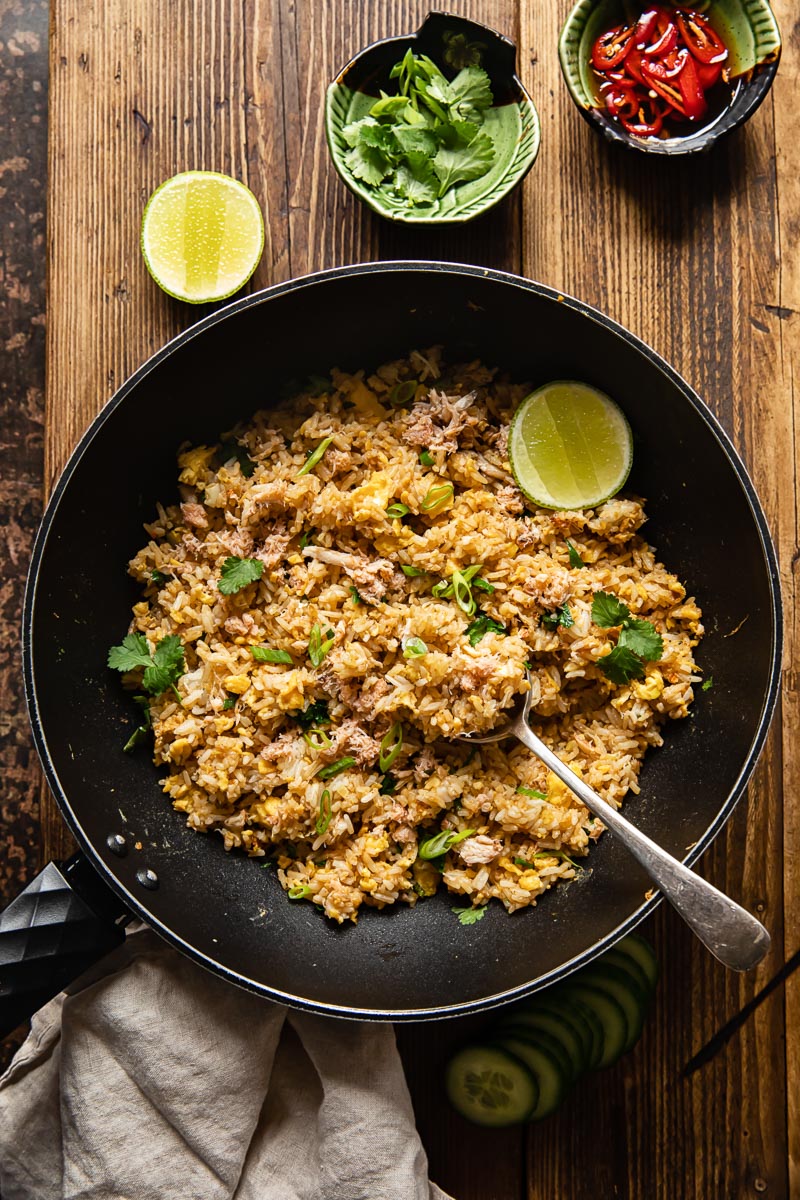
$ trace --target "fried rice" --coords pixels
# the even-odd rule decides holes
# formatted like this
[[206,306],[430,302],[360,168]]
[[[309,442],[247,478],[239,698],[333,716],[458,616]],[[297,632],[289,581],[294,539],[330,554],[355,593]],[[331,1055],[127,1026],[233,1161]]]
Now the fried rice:
[[[603,827],[545,766],[516,741],[470,748],[452,738],[497,726],[527,688],[526,663],[532,671],[532,726],[569,766],[615,807],[633,790],[648,747],[660,746],[665,720],[686,717],[698,676],[692,652],[702,633],[698,606],[638,532],[646,519],[641,499],[622,495],[583,512],[536,509],[519,491],[510,472],[506,448],[510,415],[529,390],[476,362],[448,367],[436,348],[367,372],[333,372],[210,446],[182,447],[178,459],[181,503],[159,509],[129,570],[145,589],[130,626],[154,648],[166,635],[180,636],[187,666],[176,688],[150,701],[155,763],[166,770],[162,788],[195,831],[222,835],[225,848],[272,860],[289,897],[313,901],[334,921],[355,920],[361,905],[411,904],[445,886],[463,906],[481,906],[494,896],[511,912],[531,904],[559,880],[572,879]],[[592,624],[592,600],[598,590],[610,593],[652,624],[663,639],[663,656],[639,679],[615,685],[596,663],[613,649],[619,632]],[[260,563],[261,576],[226,596],[218,586],[233,559]],[[443,830],[464,835],[441,856],[424,857],[425,844]],[[556,622],[566,605],[572,624]],[[468,586],[453,589],[456,571]]]

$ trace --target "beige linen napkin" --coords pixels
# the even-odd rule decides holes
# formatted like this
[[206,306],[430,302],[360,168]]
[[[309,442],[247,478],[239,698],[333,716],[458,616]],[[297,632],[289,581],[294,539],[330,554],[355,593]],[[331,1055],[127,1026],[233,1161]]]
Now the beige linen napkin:
[[5,1200],[340,1200],[450,1200],[428,1179],[426,1157],[419,1139],[392,1027],[315,1017],[266,1002],[216,978],[178,954],[143,927],[68,993],[57,997],[34,1017],[31,1034],[0,1081],[0,1196]]

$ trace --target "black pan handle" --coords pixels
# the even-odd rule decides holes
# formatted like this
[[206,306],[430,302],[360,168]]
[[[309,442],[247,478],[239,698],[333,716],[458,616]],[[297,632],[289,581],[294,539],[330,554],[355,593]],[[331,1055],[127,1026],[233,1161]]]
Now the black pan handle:
[[124,940],[124,925],[131,920],[131,914],[102,880],[84,855],[78,853],[64,863],[49,863],[0,915],[0,1038],[14,1030],[49,1000],[98,960]]

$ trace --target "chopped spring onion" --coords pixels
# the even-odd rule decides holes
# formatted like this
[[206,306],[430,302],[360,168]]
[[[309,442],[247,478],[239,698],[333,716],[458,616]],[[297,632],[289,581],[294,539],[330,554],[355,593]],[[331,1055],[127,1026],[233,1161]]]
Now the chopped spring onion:
[[394,775],[390,773],[384,774],[384,776],[379,787],[379,795],[389,795],[393,794],[397,787],[398,781]]
[[390,404],[394,407],[400,407],[410,402],[415,396],[418,385],[417,380],[408,380],[397,383],[391,390],[388,397]]
[[329,748],[332,744],[332,740],[321,728],[313,728],[303,733],[303,738],[311,748],[320,751]]
[[239,698],[238,694],[229,694],[223,702],[222,709],[226,711],[234,708]]
[[321,780],[325,781],[339,774],[355,765],[356,759],[351,756],[345,756],[323,768],[318,772],[317,777]]
[[419,461],[422,466],[431,467],[435,464],[433,458],[428,450],[422,450],[419,454]]
[[453,572],[452,578],[453,590],[453,595],[456,603],[467,616],[471,616],[475,613],[477,605],[471,590],[470,584],[462,572],[457,570]]
[[418,850],[418,858],[429,861],[438,858],[457,844],[471,836],[477,831],[473,829],[468,829],[459,833],[451,830],[444,830],[422,842]]
[[312,528],[303,532],[299,540],[299,545],[301,550],[306,548],[312,541],[313,536],[316,531]]
[[542,800],[546,800],[548,796],[544,792],[531,788],[520,785],[516,788],[516,792],[525,796]]
[[312,453],[308,457],[304,465],[294,478],[299,478],[311,472],[320,461],[334,439],[330,435],[322,440]]
[[401,722],[395,722],[384,736],[380,743],[379,766],[381,773],[385,774],[397,758],[401,751],[403,743],[403,730]]
[[332,815],[331,804],[331,795],[329,789],[324,789],[320,798],[318,815],[316,821],[315,828],[318,835],[323,835],[329,827]]
[[321,626],[317,622],[312,628],[309,639],[308,648],[308,655],[314,667],[318,668],[335,643],[335,636],[332,630],[327,630],[323,637]]
[[356,605],[363,603],[363,599],[356,587],[351,585],[349,589],[353,603]]
[[432,587],[432,593],[435,598],[447,598],[453,594],[453,586],[451,581],[446,579],[441,580]]
[[440,510],[452,501],[454,494],[454,485],[450,482],[433,485],[423,497],[421,504],[422,511],[429,513],[434,513]]
[[403,654],[404,658],[409,659],[426,655],[428,652],[427,644],[421,639],[417,637],[411,637],[404,640],[403,645]]
[[412,578],[422,576],[429,573],[422,569],[409,564],[401,564],[401,570],[407,577]]
[[311,887],[308,885],[297,885],[288,889],[287,895],[290,900],[299,900],[304,899],[310,895],[312,891]]
[[410,512],[410,508],[401,502],[395,502],[386,509],[386,516],[392,519],[401,519]]
[[488,593],[492,593],[496,590],[495,586],[479,576],[476,576],[472,581],[472,586],[477,589]]
[[258,645],[251,645],[249,648],[253,658],[259,662],[265,662],[275,664],[285,664],[292,665],[293,661],[290,655],[287,651]]

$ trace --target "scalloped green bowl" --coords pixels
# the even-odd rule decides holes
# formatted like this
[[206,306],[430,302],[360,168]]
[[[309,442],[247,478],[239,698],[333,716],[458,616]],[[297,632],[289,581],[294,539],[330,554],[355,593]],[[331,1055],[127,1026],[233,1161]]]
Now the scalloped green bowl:
[[[442,12],[431,12],[415,34],[387,39],[370,45],[347,64],[329,87],[326,96],[326,135],[334,166],[347,187],[376,213],[394,222],[417,225],[467,222],[489,210],[519,184],[535,162],[540,142],[540,124],[536,108],[516,73],[516,48],[513,42],[486,26]],[[497,154],[494,164],[482,178],[452,187],[438,203],[435,210],[430,206],[408,208],[405,202],[385,191],[369,187],[352,175],[344,159],[348,149],[341,132],[346,125],[365,116],[382,89],[393,90],[388,71],[410,49],[427,55],[443,69],[456,71],[466,64],[481,65],[489,75],[496,104],[487,112],[484,127],[494,142]]]
[[681,155],[709,150],[721,137],[747,121],[764,99],[774,79],[781,53],[781,39],[775,16],[767,0],[713,0],[706,6],[699,4],[693,6],[709,11],[728,48],[734,80],[730,103],[712,120],[686,135],[664,139],[637,137],[629,133],[599,105],[594,90],[590,55],[593,42],[603,31],[631,18],[632,9],[643,11],[644,3],[634,6],[627,0],[579,0],[564,23],[559,42],[559,55],[562,72],[570,94],[583,117],[609,140],[639,151],[669,155]]

